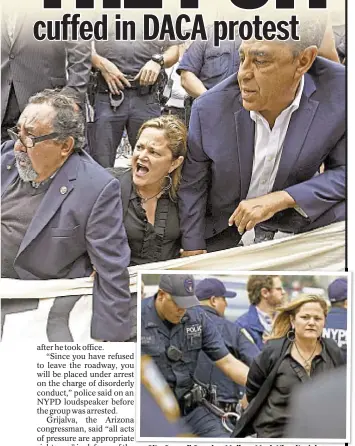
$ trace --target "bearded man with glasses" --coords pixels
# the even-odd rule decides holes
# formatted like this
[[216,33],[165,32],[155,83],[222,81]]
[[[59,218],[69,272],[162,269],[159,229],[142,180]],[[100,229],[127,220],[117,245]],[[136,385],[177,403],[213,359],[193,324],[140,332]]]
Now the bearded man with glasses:
[[283,285],[282,280],[280,276],[262,275],[253,275],[248,277],[247,288],[248,296],[250,304],[248,311],[239,317],[236,322],[250,334],[258,348],[262,351],[264,344],[264,337],[270,335],[272,328],[273,320],[279,307],[286,303],[287,297]]
[[[54,90],[45,90],[32,97],[20,117],[17,126],[8,131],[11,140],[2,145],[1,182],[2,187],[1,218],[1,265],[2,277],[27,280],[65,279],[89,276],[96,270],[93,291],[93,312],[91,328],[91,338],[110,341],[124,341],[130,337],[129,307],[130,303],[128,266],[130,259],[130,252],[123,224],[119,182],[89,157],[82,149],[84,141],[84,119],[73,98]],[[2,301],[3,319],[7,313],[27,310],[39,302],[31,302],[27,299],[22,310],[17,310],[11,307],[22,302]]]

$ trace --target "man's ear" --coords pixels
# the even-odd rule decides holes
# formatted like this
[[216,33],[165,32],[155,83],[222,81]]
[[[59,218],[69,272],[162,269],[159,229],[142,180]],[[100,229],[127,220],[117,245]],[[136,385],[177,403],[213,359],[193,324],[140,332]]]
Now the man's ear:
[[73,137],[71,136],[69,136],[63,144],[61,151],[61,153],[64,158],[66,157],[73,151],[75,142]]
[[216,306],[216,298],[215,296],[211,296],[209,300],[213,308],[214,307]]
[[261,297],[266,298],[268,297],[269,291],[266,287],[263,287],[260,291],[260,293]]
[[162,300],[165,294],[165,292],[163,290],[159,289],[157,294],[157,298],[156,299],[160,301]]
[[311,67],[318,53],[318,48],[314,45],[313,45],[300,52],[298,56],[298,62],[297,73],[301,76],[305,74]]

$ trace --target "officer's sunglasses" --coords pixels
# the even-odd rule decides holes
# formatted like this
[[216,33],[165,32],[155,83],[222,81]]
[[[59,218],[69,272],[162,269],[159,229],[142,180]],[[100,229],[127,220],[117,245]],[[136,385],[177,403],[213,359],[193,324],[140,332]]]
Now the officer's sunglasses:
[[19,140],[25,148],[33,148],[36,143],[51,139],[53,139],[59,136],[59,132],[53,132],[49,134],[36,137],[26,136],[22,136],[22,137],[19,135],[17,127],[13,127],[13,128],[7,130],[8,134],[13,141],[16,142]]

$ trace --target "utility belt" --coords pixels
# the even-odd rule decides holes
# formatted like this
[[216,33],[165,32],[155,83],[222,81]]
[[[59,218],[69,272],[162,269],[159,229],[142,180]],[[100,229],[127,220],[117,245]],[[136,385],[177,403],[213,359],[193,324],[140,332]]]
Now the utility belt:
[[240,403],[236,402],[235,403],[225,402],[218,401],[216,405],[217,407],[221,409],[226,413],[232,412],[235,413],[241,413],[241,410]]
[[169,115],[174,114],[184,113],[185,109],[182,107],[183,108],[172,106],[164,106],[163,110],[164,114],[165,114]]
[[[126,79],[130,82],[131,86],[132,87],[129,87],[125,86],[125,90],[124,91],[134,90],[136,91],[138,95],[146,95],[154,93],[157,89],[157,82],[153,85],[145,86],[141,86],[139,82],[140,82],[139,79],[134,80],[135,76],[133,76],[125,75]],[[103,75],[99,74],[98,79],[98,87],[97,91],[100,93],[109,93],[109,90],[106,82],[102,76]]]
[[192,412],[196,408],[200,405],[205,405],[206,401],[214,405],[216,401],[216,387],[212,385],[212,388],[206,387],[195,383],[193,387],[179,400],[179,404],[182,416],[185,416]]
[[138,79],[134,81],[134,76],[125,75],[126,79],[131,83],[131,87],[125,86],[125,89],[118,94],[113,94],[110,92],[104,79],[100,74],[98,78],[98,85],[97,92],[103,94],[108,94],[110,104],[114,112],[118,109],[123,102],[125,97],[128,91],[135,91],[136,96],[146,96],[151,95],[156,93],[157,89],[157,82],[153,85],[147,86],[141,86]]

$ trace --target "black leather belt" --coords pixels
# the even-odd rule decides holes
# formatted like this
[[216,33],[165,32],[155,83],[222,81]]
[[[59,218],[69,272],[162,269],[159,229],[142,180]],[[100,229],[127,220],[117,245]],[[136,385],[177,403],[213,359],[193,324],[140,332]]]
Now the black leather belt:
[[[136,90],[139,95],[147,95],[153,93],[155,89],[156,85],[145,86],[141,86],[139,82],[139,79],[135,80],[134,80],[128,76],[125,77],[130,81],[131,87],[127,87],[127,86],[124,87],[124,91],[135,90]],[[98,80],[98,93],[108,93],[110,92],[107,85],[105,80],[104,79],[101,74]]]

